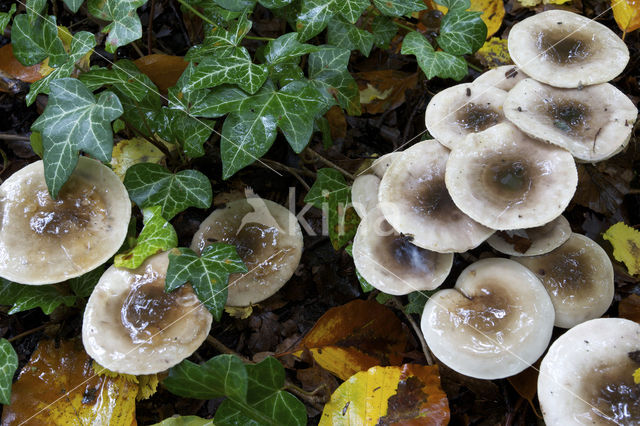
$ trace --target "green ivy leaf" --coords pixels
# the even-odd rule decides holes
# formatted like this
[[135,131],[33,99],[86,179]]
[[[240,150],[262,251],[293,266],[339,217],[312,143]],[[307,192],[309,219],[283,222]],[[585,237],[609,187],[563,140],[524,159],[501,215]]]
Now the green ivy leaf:
[[420,67],[429,79],[437,76],[443,78],[451,78],[458,81],[465,77],[468,72],[467,64],[463,58],[449,54],[450,53],[439,51],[435,51],[427,39],[419,33],[414,31],[408,33],[403,40],[401,54],[414,54]]
[[64,0],[65,5],[74,13],[76,13],[77,12],[84,1],[85,0]]
[[148,137],[153,137],[156,130],[156,123],[162,119],[162,99],[158,92],[150,90],[144,98],[140,102],[136,102],[114,87],[113,90],[118,96],[122,105],[123,109],[122,119],[142,134]]
[[437,42],[440,47],[447,52],[454,55],[459,55],[470,54],[476,51],[483,45],[487,35],[487,27],[480,17],[483,12],[470,12],[463,10],[455,9],[457,10],[450,10],[444,17],[441,24],[440,34],[437,38]]
[[143,228],[134,247],[126,251],[115,256],[114,265],[119,268],[125,268],[134,269],[139,267],[147,258],[156,254],[159,252],[168,250],[177,246],[178,242],[178,238],[175,230],[171,224],[162,217],[162,210],[160,206],[152,206],[143,210]]
[[348,71],[347,67],[351,54],[350,50],[333,47],[324,47],[324,48],[309,55],[309,62],[308,71],[311,84],[321,91],[326,99],[327,105],[331,106],[337,102],[350,115],[357,115],[361,114],[360,95],[357,83]]
[[374,35],[367,31],[359,28],[355,25],[344,21],[338,18],[334,18],[328,22],[328,43],[337,47],[351,50],[358,49],[364,56],[368,56],[374,44]]
[[180,110],[166,108],[162,108],[162,115],[159,120],[159,126],[157,130],[160,136],[167,141],[181,145],[183,150],[188,157],[195,158],[203,156],[205,153],[203,145],[209,138],[214,128],[214,122],[208,120],[196,119],[192,115]]
[[337,250],[347,244],[355,235],[359,219],[355,211],[351,205],[351,188],[346,182],[341,173],[333,169],[325,168],[318,170],[316,182],[313,185],[304,200],[304,201],[320,209],[326,206],[328,210],[328,218],[329,234],[333,247]]
[[431,296],[439,290],[433,290],[431,291],[418,291],[409,293],[408,298],[408,303],[403,307],[404,311],[408,314],[417,314],[422,315],[426,303]]
[[333,16],[337,15],[341,16],[351,23],[355,23],[364,11],[369,5],[369,0],[303,0],[300,12],[297,17],[296,28],[300,41],[306,41],[318,34],[325,28]]
[[35,101],[38,94],[41,93],[50,93],[49,85],[52,81],[67,77],[69,77],[73,71],[73,63],[68,63],[54,69],[51,73],[31,84],[30,89],[25,98],[27,106],[29,106]]
[[223,56],[239,48],[246,52],[246,49],[240,47],[240,43],[252,27],[252,22],[248,20],[246,13],[243,13],[238,19],[230,22],[226,25],[220,25],[206,32],[204,41],[202,45],[195,46],[190,49],[185,56],[185,61],[195,62],[199,62],[214,56]]
[[71,289],[77,297],[86,298],[90,296],[97,283],[102,275],[105,267],[101,266],[76,278],[71,279],[67,281]]
[[233,11],[242,11],[246,9],[251,9],[255,6],[256,0],[213,0],[216,4],[223,8]]
[[120,60],[113,65],[112,69],[100,67],[94,67],[89,71],[80,75],[79,78],[92,92],[103,86],[112,86],[118,89],[122,93],[135,101],[140,102],[147,96],[149,91],[157,91],[156,87],[149,77],[139,71],[131,61],[127,60]]
[[11,394],[13,377],[18,367],[18,357],[11,343],[6,339],[2,338],[0,341],[0,403],[7,405],[11,403]]
[[63,304],[67,306],[72,306],[75,302],[77,296],[71,295],[64,295],[53,285],[44,285],[36,286],[19,284],[0,278],[0,305],[11,305],[12,307],[7,314],[11,315],[23,311],[35,308],[41,308],[45,315],[49,315],[54,309]]
[[101,93],[97,100],[93,95],[79,80],[70,77],[51,81],[49,101],[42,115],[33,123],[32,129],[42,132],[44,152],[44,170],[46,183],[53,198],[57,197],[58,192],[74,170],[78,160],[78,151],[83,151],[104,162],[110,161],[113,144],[111,122],[123,113],[122,107],[115,93],[106,91]]
[[230,274],[247,272],[247,268],[237,253],[235,246],[218,242],[207,246],[199,256],[191,249],[182,247],[169,253],[169,266],[167,271],[165,288],[167,292],[174,290],[188,281],[192,286],[197,296],[218,322],[221,318],[227,298],[228,279]]
[[290,61],[292,62],[283,62],[270,67],[270,76],[272,80],[276,82],[278,86],[283,87],[294,81],[301,80],[305,80],[305,76],[303,71],[298,64],[299,62],[297,58]]
[[226,179],[242,168],[252,163],[265,154],[275,139],[277,127],[281,129],[285,137],[295,152],[299,153],[306,147],[313,131],[313,119],[325,110],[326,106],[321,93],[308,82],[304,81],[293,81],[278,91],[272,84],[266,86],[257,94],[246,99],[241,105],[241,112],[229,114],[224,123],[222,130],[221,152],[223,164],[223,178]]
[[258,0],[259,3],[263,6],[268,9],[275,9],[284,7],[292,3],[295,0]]
[[289,61],[292,59],[318,50],[319,48],[313,45],[301,43],[298,41],[296,33],[287,33],[268,43],[264,51],[264,55],[266,62],[272,65],[278,64]]
[[376,16],[373,21],[371,25],[371,31],[374,36],[374,42],[376,46],[383,48],[388,48],[391,41],[398,31],[398,27],[396,26],[391,18],[384,16]]
[[421,0],[373,0],[375,7],[384,15],[398,17],[426,9],[425,3]]
[[118,47],[123,46],[142,37],[142,28],[140,20],[136,12],[136,9],[146,3],[146,0],[88,0],[88,10],[90,14],[97,18],[111,22],[102,30],[109,33],[105,43],[105,49],[110,53],[114,53]]
[[201,61],[196,68],[191,78],[191,82],[189,86],[189,90],[209,88],[225,84],[235,84],[244,90],[252,94],[256,92],[265,82],[268,75],[267,66],[254,64],[251,57],[245,48],[234,48],[226,51],[222,54],[209,57]]
[[[370,292],[376,288],[369,283],[361,276],[360,272],[356,269],[355,272],[360,285],[363,292],[366,293]],[[345,249],[346,252],[352,257],[353,257],[352,248],[353,248],[352,244],[349,244]]]
[[15,17],[11,28],[13,51],[14,55],[19,62],[26,66],[36,65],[48,57],[50,66],[55,67],[60,66],[66,62],[67,55],[62,42],[58,37],[58,30],[56,24],[56,18],[53,16],[46,16],[31,22],[27,14],[22,14]]
[[212,200],[212,190],[211,185],[207,177],[198,171],[192,170],[184,170],[174,174],[158,164],[146,163],[134,164],[127,170],[124,181],[130,197],[140,208],[144,208],[157,205],[162,207],[162,216],[169,221],[178,213],[191,206],[205,209],[210,207]]
[[14,2],[11,6],[10,10],[7,12],[0,12],[0,33],[4,33],[5,30],[9,23],[11,19],[11,18],[16,11],[16,5]]
[[469,9],[471,5],[470,0],[435,0],[436,3],[446,7],[451,11],[456,10],[465,10]]

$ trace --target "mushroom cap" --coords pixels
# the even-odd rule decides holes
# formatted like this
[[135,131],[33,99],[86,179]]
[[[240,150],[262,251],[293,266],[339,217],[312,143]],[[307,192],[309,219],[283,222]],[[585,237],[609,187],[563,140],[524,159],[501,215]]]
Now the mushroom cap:
[[605,26],[583,16],[571,12],[559,10],[549,10],[527,18],[514,25],[509,32],[508,43],[509,54],[516,65],[532,78],[556,87],[575,88],[610,81],[623,71],[629,60],[629,51],[626,45],[615,33]]
[[352,185],[351,192],[352,203],[355,210],[359,217],[364,218],[368,212],[377,206],[378,202],[378,190],[380,183],[380,178],[374,174],[362,174],[364,175],[357,176]]
[[85,308],[82,330],[82,338],[86,352],[101,365],[114,372],[138,375],[156,373],[170,368],[189,356],[199,347],[209,333],[213,317],[200,302],[189,284],[185,285],[170,293],[165,293],[165,279],[169,261],[167,251],[148,258],[137,270],[123,269],[112,266],[103,274],[90,297]]
[[269,200],[258,197],[252,197],[245,199],[235,200],[213,211],[202,223],[192,239],[191,249],[199,253],[212,242],[218,241],[235,245],[239,255],[249,270],[246,274],[230,274],[227,303],[230,306],[249,306],[266,299],[279,290],[291,277],[299,264],[303,247],[303,238],[301,229],[295,216],[286,208]]
[[614,273],[612,264],[610,259],[602,247],[589,238],[580,234],[572,233],[569,239],[559,247],[549,253],[538,256],[514,257],[514,260],[529,268],[532,272],[536,274],[547,290],[555,309],[555,327],[570,328],[585,321],[599,317],[605,313],[613,301],[614,293]]
[[353,256],[355,265],[358,271],[366,281],[379,290],[391,295],[403,295],[415,291],[435,289],[444,282],[450,271],[453,263],[453,253],[443,254],[423,249],[411,244],[410,239],[398,233],[387,223],[379,209],[374,209],[365,217],[359,225],[353,243]]
[[501,123],[480,133],[469,135],[452,150],[446,165],[446,185],[456,206],[473,219],[486,226],[498,230],[505,230],[538,227],[551,221],[562,213],[569,203],[577,186],[577,169],[573,158],[570,153],[558,147],[533,140],[508,123]]
[[131,203],[125,187],[113,171],[96,160],[80,156],[76,169],[60,192],[57,200],[51,200],[44,178],[43,161],[37,161],[12,174],[0,187],[0,276],[17,283],[36,285],[55,283],[79,276],[97,267],[113,256],[123,243],[127,233],[131,212]]
[[485,130],[505,120],[503,109],[503,105],[507,93],[497,88],[473,83],[465,83],[450,87],[441,91],[432,98],[427,106],[425,116],[425,124],[430,134],[442,144],[451,149],[467,135]]
[[475,84],[495,87],[508,92],[519,82],[528,77],[525,73],[520,70],[514,65],[504,65],[488,70],[476,78],[473,83]]
[[519,83],[510,91],[504,104],[504,111],[507,118],[521,130],[530,136],[556,145],[568,150],[575,158],[588,162],[604,160],[621,151],[628,143],[633,126],[637,118],[638,110],[630,99],[618,89],[607,83],[585,87],[580,90],[555,88],[538,82],[532,79],[526,79]]
[[514,261],[500,258],[490,258],[473,263],[461,273],[453,289],[442,290],[433,295],[426,303],[421,321],[421,328],[428,346],[439,360],[461,374],[482,379],[496,379],[511,376],[527,368],[539,358],[547,347],[552,334],[554,315],[553,306],[542,284],[531,271]]
[[534,256],[548,253],[561,245],[568,240],[571,235],[571,228],[569,222],[564,216],[561,215],[550,222],[538,227],[508,231],[499,231],[493,234],[486,242],[497,251],[512,256]]
[[640,325],[633,321],[617,318],[602,318],[588,321],[571,328],[553,343],[541,363],[538,384],[538,396],[545,422],[549,425],[575,425],[579,424],[608,425],[637,425],[640,418],[640,402],[638,385],[634,384],[633,372],[640,367],[640,363],[631,359],[630,354],[640,352]]
[[371,168],[372,173],[381,179],[387,170],[394,160],[400,157],[402,153],[398,151],[394,151],[383,155],[372,163]]
[[381,182],[378,195],[381,209],[386,219],[396,231],[412,238],[411,242],[419,247],[442,253],[453,252],[463,252],[479,245],[492,234],[493,230],[479,224],[460,211],[453,202],[445,185],[444,176],[449,150],[433,139],[420,142],[404,151],[400,157],[394,161],[385,174]]

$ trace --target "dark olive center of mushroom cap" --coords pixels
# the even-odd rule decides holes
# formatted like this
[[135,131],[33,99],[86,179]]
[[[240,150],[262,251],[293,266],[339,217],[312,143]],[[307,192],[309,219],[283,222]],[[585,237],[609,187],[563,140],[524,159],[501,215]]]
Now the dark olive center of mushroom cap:
[[385,267],[398,276],[406,275],[432,275],[437,267],[438,259],[438,253],[433,252],[416,246],[411,243],[411,238],[394,232],[390,234],[391,228],[385,221],[380,231],[387,235],[381,236],[376,248],[376,257]]
[[521,156],[500,156],[493,154],[481,162],[482,171],[481,178],[485,191],[488,191],[487,199],[500,203],[505,201],[510,202],[523,202],[527,194],[533,188],[532,168],[529,162]]
[[578,136],[591,128],[589,124],[591,113],[589,106],[578,101],[570,99],[553,99],[553,97],[543,99],[543,107],[546,113],[552,121],[554,127],[572,136]]
[[461,219],[463,215],[454,203],[447,189],[443,175],[421,177],[420,178],[408,183],[408,201],[413,212],[430,220],[441,222],[452,222]]
[[582,62],[591,56],[591,40],[584,35],[573,33],[569,30],[561,28],[562,23],[557,23],[559,28],[542,30],[537,34],[536,41],[536,46],[540,53],[542,58],[559,65],[568,65]]
[[510,298],[506,294],[502,288],[494,286],[489,282],[485,285],[480,285],[474,295],[470,295],[461,303],[456,306],[451,313],[451,319],[456,326],[463,324],[483,333],[494,333],[499,332],[505,329],[505,324],[510,320],[509,316],[511,312]]
[[490,106],[477,104],[470,102],[465,104],[462,108],[458,109],[456,113],[456,121],[458,125],[467,131],[477,133],[497,124],[501,121],[502,116]]
[[612,424],[625,425],[637,425],[637,421],[640,417],[640,385],[634,383],[633,373],[640,365],[630,360],[625,360],[617,364],[600,366],[584,377],[582,395],[586,396],[585,400],[590,404],[595,419],[599,418],[613,420]]

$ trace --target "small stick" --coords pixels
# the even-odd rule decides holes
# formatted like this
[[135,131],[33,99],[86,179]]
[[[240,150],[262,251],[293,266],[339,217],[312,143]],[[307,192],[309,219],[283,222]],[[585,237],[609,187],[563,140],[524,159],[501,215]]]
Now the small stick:
[[153,30],[152,28],[155,10],[155,0],[151,0],[151,1],[148,24],[147,35],[147,49],[148,55],[152,55],[152,40]]
[[35,328],[24,332],[12,337],[7,339],[10,342],[14,342],[12,341],[18,340],[29,335],[37,332],[43,329],[49,325],[50,324],[44,324]]
[[241,359],[245,363],[255,364],[254,362],[236,352],[225,345],[220,341],[211,335],[207,335],[206,341],[214,347],[217,351],[221,353],[234,355]]
[[13,134],[0,133],[0,140],[6,140],[25,141],[30,141],[30,138],[27,136],[25,136]]
[[396,296],[391,299],[395,308],[400,310],[403,314],[412,327],[420,342],[428,365],[433,365],[434,363],[432,356],[424,337],[420,328],[410,314],[406,313],[403,308],[402,304]]
[[321,155],[315,151],[309,148],[308,147],[305,151],[310,153],[316,158],[327,165],[337,170],[347,177],[352,180],[355,180],[355,176],[326,158]]

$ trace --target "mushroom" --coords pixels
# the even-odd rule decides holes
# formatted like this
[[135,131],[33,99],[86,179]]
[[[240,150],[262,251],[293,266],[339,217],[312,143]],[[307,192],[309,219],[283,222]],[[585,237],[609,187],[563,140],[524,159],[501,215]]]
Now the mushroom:
[[542,361],[538,381],[538,395],[545,423],[549,425],[637,425],[640,418],[640,385],[634,383],[633,374],[640,366],[640,325],[634,321],[618,318],[591,319],[570,329],[555,341]]
[[553,306],[542,284],[531,271],[514,261],[500,258],[490,258],[473,263],[461,273],[453,289],[442,290],[434,294],[426,303],[421,321],[421,328],[428,346],[439,360],[457,372],[472,377],[483,379],[497,379],[514,375],[527,368],[541,356],[548,344],[552,333],[554,317]]
[[560,10],[549,10],[527,18],[514,25],[509,32],[508,43],[509,54],[516,65],[530,77],[556,87],[575,88],[610,81],[623,71],[629,60],[629,52],[627,46],[613,31],[596,21],[571,12]]
[[628,143],[638,112],[632,101],[623,93],[608,83],[585,87],[580,90],[555,88],[538,82],[532,79],[525,79],[519,83],[510,91],[504,104],[504,111],[507,118],[521,130],[530,136],[556,145],[566,149],[576,158],[588,162],[604,160],[621,151]]
[[577,170],[572,155],[561,148],[531,139],[509,123],[502,123],[476,134],[471,134],[457,144],[451,152],[447,161],[445,178],[447,188],[456,206],[471,218],[488,227],[498,230],[508,230],[541,226],[551,221],[562,213],[569,203],[577,186]]
[[381,209],[385,218],[397,232],[411,238],[411,242],[419,247],[442,253],[453,252],[463,252],[479,245],[492,234],[493,230],[479,224],[460,211],[453,202],[445,185],[445,166],[450,151],[433,139],[420,142],[404,151],[400,157],[394,161],[385,174],[381,182],[378,195]]
[[479,85],[491,86],[508,92],[519,82],[528,77],[526,74],[513,65],[504,65],[488,70],[476,78],[473,83]]
[[414,291],[431,290],[442,284],[450,272],[453,262],[453,253],[443,254],[423,249],[412,244],[410,238],[398,233],[387,223],[379,209],[374,209],[365,217],[359,225],[353,243],[353,256],[355,265],[358,271],[367,282],[384,293],[395,295],[403,295]]
[[126,236],[131,212],[131,204],[126,189],[114,172],[97,161],[86,157],[80,157],[76,169],[60,191],[58,199],[54,200],[50,197],[45,181],[43,162],[38,161],[27,166],[10,176],[0,187],[0,276],[17,283],[36,285],[56,283],[79,276],[97,267],[113,256],[123,243]]
[[497,88],[473,83],[466,83],[453,86],[441,91],[432,98],[427,107],[425,117],[425,124],[430,134],[437,140],[448,148],[452,148],[467,135],[485,130],[505,120],[502,108],[506,96],[506,92]]
[[570,328],[585,321],[599,317],[607,311],[614,297],[614,273],[611,261],[606,253],[599,245],[589,238],[579,234],[573,233],[567,241],[559,247],[549,253],[538,256],[513,257],[514,260],[529,268],[532,272],[536,274],[547,290],[555,309],[555,327]]
[[547,224],[538,227],[505,231],[499,231],[493,234],[486,242],[497,251],[512,256],[533,256],[548,253],[561,245],[568,240],[571,234],[571,228],[569,222],[562,214]]
[[374,174],[363,174],[355,178],[351,188],[351,195],[353,207],[360,218],[364,218],[368,212],[377,206],[378,202],[378,191],[381,179]]
[[394,161],[402,155],[402,153],[398,151],[394,151],[383,155],[379,158],[374,161],[371,166],[371,170],[378,178],[382,179],[382,178],[386,171]]
[[101,277],[86,305],[82,328],[82,338],[86,352],[101,365],[114,372],[137,375],[158,373],[174,366],[193,353],[205,339],[211,327],[212,316],[199,301],[190,285],[185,285],[170,293],[165,293],[165,278],[169,262],[167,251],[148,258],[137,270],[122,269],[111,266]]
[[303,239],[302,232],[295,216],[283,206],[259,197],[250,197],[246,199],[235,200],[213,211],[202,223],[193,237],[191,249],[198,253],[211,243],[219,241],[235,245],[239,255],[249,270],[244,274],[232,274],[229,279],[227,306],[249,306],[268,298],[280,289],[291,277],[299,264],[303,247]]

